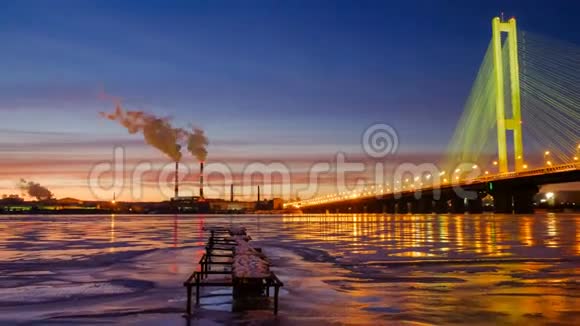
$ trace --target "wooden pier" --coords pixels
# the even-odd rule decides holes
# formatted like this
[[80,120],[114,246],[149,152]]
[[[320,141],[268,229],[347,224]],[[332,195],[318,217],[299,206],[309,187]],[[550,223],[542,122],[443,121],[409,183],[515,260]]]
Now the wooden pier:
[[234,300],[245,298],[270,297],[270,288],[274,289],[274,314],[278,314],[279,289],[284,285],[270,269],[270,263],[260,248],[254,248],[249,245],[251,238],[246,233],[245,227],[208,227],[203,230],[211,232],[205,248],[206,250],[199,262],[200,270],[194,271],[184,283],[187,290],[187,302],[186,313],[189,317],[192,313],[192,295],[195,287],[196,307],[200,304],[201,287],[233,287],[232,294]]

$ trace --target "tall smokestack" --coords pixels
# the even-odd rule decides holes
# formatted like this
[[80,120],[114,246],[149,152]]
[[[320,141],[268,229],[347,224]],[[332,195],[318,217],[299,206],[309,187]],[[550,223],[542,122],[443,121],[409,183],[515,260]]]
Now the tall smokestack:
[[177,200],[179,193],[178,176],[178,172],[179,164],[177,160],[175,163],[175,179],[174,184],[175,182],[174,189],[174,198],[176,198]]
[[257,201],[260,202],[260,187],[258,184],[257,191]]
[[233,182],[230,186],[230,202],[233,202],[234,200],[234,186]]
[[200,163],[200,175],[199,179],[200,183],[200,198],[204,198],[203,189],[203,179],[204,171],[203,173],[204,167],[204,163],[202,160]]

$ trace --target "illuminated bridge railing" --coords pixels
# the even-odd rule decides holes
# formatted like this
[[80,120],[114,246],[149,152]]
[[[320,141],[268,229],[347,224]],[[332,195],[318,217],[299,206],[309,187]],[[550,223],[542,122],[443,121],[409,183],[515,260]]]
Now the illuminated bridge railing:
[[415,187],[411,184],[408,188],[392,191],[379,186],[379,190],[365,191],[355,190],[338,194],[333,194],[324,196],[301,201],[290,202],[283,205],[286,207],[304,207],[313,206],[357,199],[368,199],[375,198],[379,196],[385,196],[397,194],[405,195],[406,194],[424,191],[428,191],[439,188],[457,187],[479,183],[494,181],[546,175],[555,173],[580,170],[580,162],[575,162],[522,171],[504,173],[489,175],[484,175],[469,179],[462,179],[452,182],[443,182],[423,187]]

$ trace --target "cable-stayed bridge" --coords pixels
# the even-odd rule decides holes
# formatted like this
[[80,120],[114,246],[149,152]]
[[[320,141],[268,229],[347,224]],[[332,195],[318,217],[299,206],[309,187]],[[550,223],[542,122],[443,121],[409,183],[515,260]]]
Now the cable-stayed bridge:
[[530,213],[534,211],[533,198],[542,185],[580,181],[580,46],[517,30],[515,17],[504,21],[497,17],[492,20],[492,37],[444,159],[437,165],[441,168],[436,174],[431,171],[409,171],[392,178],[392,182],[288,203],[285,205],[298,207],[307,212],[353,213],[357,212],[414,213],[448,212],[459,213],[469,212],[476,213],[483,211],[482,198],[492,199],[495,213]]

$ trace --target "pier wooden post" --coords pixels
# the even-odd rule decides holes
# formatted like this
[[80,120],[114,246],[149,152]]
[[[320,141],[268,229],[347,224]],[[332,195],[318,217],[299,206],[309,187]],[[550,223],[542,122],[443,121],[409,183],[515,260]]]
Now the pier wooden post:
[[196,305],[199,305],[200,297],[200,283],[201,281],[198,275],[200,274],[197,274],[196,277]]
[[279,290],[279,286],[276,286],[275,289],[274,307],[274,314],[276,314],[277,316],[278,310],[278,302]]
[[192,287],[189,283],[187,286],[187,305],[186,309],[187,315],[191,315],[191,303],[192,291]]

